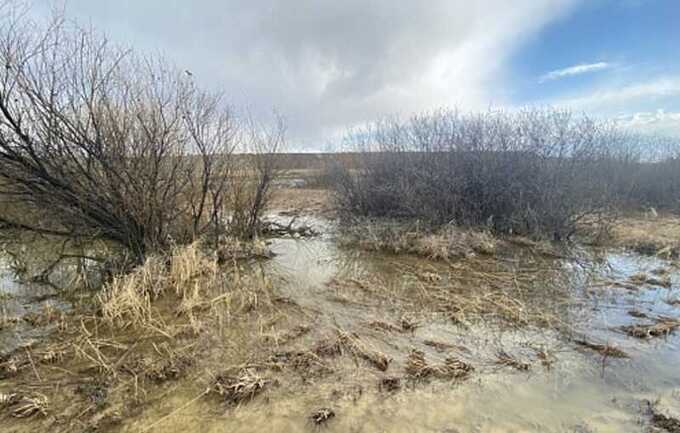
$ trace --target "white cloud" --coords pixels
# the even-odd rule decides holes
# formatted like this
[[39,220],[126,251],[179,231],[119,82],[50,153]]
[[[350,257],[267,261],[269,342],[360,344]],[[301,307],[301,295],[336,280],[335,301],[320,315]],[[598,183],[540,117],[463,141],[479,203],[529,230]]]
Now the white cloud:
[[551,71],[545,74],[539,78],[539,82],[543,83],[547,81],[557,80],[562,78],[584,74],[603,70],[611,68],[613,65],[606,62],[596,62],[598,63],[580,64],[564,68]]
[[621,125],[636,130],[647,133],[656,133],[675,136],[680,136],[680,112],[667,112],[662,109],[651,112],[639,112],[631,114],[617,116],[616,121]]
[[288,120],[292,141],[316,148],[323,138],[347,126],[392,113],[410,113],[446,105],[459,105],[465,109],[481,109],[506,102],[504,76],[508,57],[526,40],[548,23],[566,14],[579,0],[477,0],[432,0],[428,2],[383,0],[294,0],[200,0],[176,2],[169,8],[167,0],[121,0],[114,2],[94,2],[90,0],[70,0],[66,4],[68,14],[107,32],[112,39],[147,49],[164,51],[181,69],[190,69],[199,83],[226,89],[231,98],[245,100],[253,106],[268,109],[275,106]]
[[608,111],[626,109],[642,103],[646,103],[680,96],[680,76],[667,76],[665,77],[659,77],[646,81],[629,83],[624,85],[599,88],[594,89],[584,95],[563,99],[556,101],[557,105],[565,106],[577,109],[592,110],[606,110]]

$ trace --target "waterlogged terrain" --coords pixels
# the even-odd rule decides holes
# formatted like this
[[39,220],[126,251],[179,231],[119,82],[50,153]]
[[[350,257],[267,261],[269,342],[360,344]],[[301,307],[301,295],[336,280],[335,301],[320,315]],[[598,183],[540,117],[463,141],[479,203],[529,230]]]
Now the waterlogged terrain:
[[[674,425],[662,422],[680,415],[680,338],[673,331],[680,313],[680,273],[673,262],[620,251],[600,251],[583,248],[548,252],[512,247],[495,256],[478,255],[449,262],[435,262],[416,257],[389,255],[337,245],[329,222],[313,218],[306,221],[322,234],[307,238],[285,237],[270,240],[273,259],[241,265],[239,272],[256,274],[272,287],[271,310],[251,309],[247,324],[240,319],[229,326],[203,331],[212,335],[188,373],[147,392],[145,403],[137,410],[97,429],[130,432],[216,432],[315,431],[321,428],[330,432],[620,432],[673,431]],[[20,295],[23,289],[6,279],[5,314],[20,316],[42,305]],[[1,330],[3,346],[32,337],[24,329]],[[231,369],[240,372],[241,384],[216,377],[217,372]],[[31,423],[0,418],[16,432],[28,431]],[[222,384],[220,395],[214,395],[215,383]],[[104,404],[101,412],[111,417],[111,410]],[[6,385],[0,380],[0,392],[7,393]],[[261,299],[251,299],[253,306],[265,302]],[[251,394],[240,399],[242,389]],[[55,302],[54,308],[68,307]]]
[[[225,411],[206,401],[191,402],[197,390],[181,392],[125,429],[134,432],[187,403],[191,405],[158,425],[165,431],[259,432],[264,431],[314,431],[314,421],[309,418],[322,407],[331,410],[334,416],[323,423],[327,431],[446,432],[598,432],[647,431],[649,424],[649,402],[668,411],[680,411],[680,340],[672,334],[661,338],[639,339],[627,335],[620,327],[647,321],[640,316],[678,315],[671,302],[678,293],[675,274],[670,288],[647,285],[637,288],[618,288],[640,271],[650,273],[671,267],[669,262],[622,253],[587,256],[587,264],[565,261],[548,263],[542,258],[517,257],[510,266],[553,267],[552,281],[537,281],[521,295],[529,297],[525,308],[536,309],[537,313],[556,312],[569,330],[497,322],[495,317],[469,323],[453,323],[448,314],[421,307],[430,303],[426,283],[439,282],[457,273],[456,266],[338,248],[330,238],[321,237],[308,240],[278,239],[271,244],[276,256],[265,269],[279,281],[280,295],[302,309],[295,319],[313,329],[296,343],[281,345],[281,354],[305,348],[337,329],[358,336],[370,351],[380,352],[392,361],[384,372],[365,359],[333,360],[329,375],[317,374],[313,368],[300,371],[298,380],[283,381],[255,401]],[[409,354],[415,349],[423,353],[428,363],[436,366],[452,355],[471,365],[475,370],[463,379],[428,377],[412,378],[407,371]],[[627,358],[612,357],[573,342],[587,341],[622,350]],[[467,269],[457,276],[466,281],[474,282],[476,269]],[[488,295],[475,286],[465,287],[463,296]],[[391,379],[398,379],[398,389],[390,389]]]

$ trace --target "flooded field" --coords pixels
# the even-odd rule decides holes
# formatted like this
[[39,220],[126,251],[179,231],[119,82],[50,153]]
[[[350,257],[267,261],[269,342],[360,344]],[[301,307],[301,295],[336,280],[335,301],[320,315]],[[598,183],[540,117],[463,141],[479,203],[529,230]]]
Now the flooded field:
[[[496,256],[478,255],[450,262],[362,251],[336,244],[332,223],[312,217],[306,222],[321,234],[308,238],[283,237],[269,240],[273,259],[240,265],[240,272],[260,275],[272,288],[270,309],[249,311],[246,319],[231,319],[223,313],[219,322],[227,325],[201,331],[202,337],[186,339],[188,346],[198,345],[200,353],[189,372],[145,392],[144,404],[125,415],[115,403],[84,409],[87,416],[116,421],[96,426],[98,431],[150,432],[213,432],[314,431],[320,428],[333,432],[645,432],[658,427],[658,415],[680,417],[680,338],[673,333],[680,315],[680,272],[673,262],[627,252],[576,248],[550,255],[513,247]],[[46,339],[52,328],[32,326],[27,316],[46,307],[68,311],[70,304],[48,295],[48,302],[35,287],[15,283],[8,268],[3,272],[2,316],[15,318],[15,325],[0,330],[4,353]],[[60,413],[48,412],[42,426],[70,431]],[[0,421],[16,432],[35,430],[31,422],[4,417]],[[17,383],[0,379],[0,393],[8,395]],[[214,373],[231,369],[240,383]],[[213,395],[215,383],[222,384],[220,396]],[[40,377],[35,389],[52,379]],[[249,393],[246,399],[237,398],[242,391]]]

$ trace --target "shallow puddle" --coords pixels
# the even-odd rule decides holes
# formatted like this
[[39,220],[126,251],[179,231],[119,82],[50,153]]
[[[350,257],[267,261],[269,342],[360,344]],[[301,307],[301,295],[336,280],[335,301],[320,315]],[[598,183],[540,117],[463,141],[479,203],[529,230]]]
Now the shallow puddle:
[[[628,280],[633,274],[671,267],[669,262],[622,253],[586,257],[581,263],[552,263],[563,275],[563,281],[537,281],[536,288],[550,285],[552,289],[534,292],[547,298],[532,303],[530,308],[566,309],[565,318],[573,321],[570,334],[534,327],[507,328],[483,321],[464,326],[454,323],[436,312],[421,312],[410,300],[409,286],[417,285],[418,275],[445,275],[451,271],[449,264],[338,248],[329,237],[308,239],[277,239],[270,246],[277,255],[265,268],[278,281],[279,294],[312,313],[315,329],[340,329],[357,335],[393,360],[386,372],[379,372],[359,362],[325,378],[310,378],[305,387],[297,388],[282,382],[248,404],[231,409],[195,397],[201,388],[184,387],[129,425],[123,431],[210,432],[316,431],[343,432],[597,432],[648,431],[647,402],[658,400],[668,408],[680,410],[680,340],[676,335],[646,340],[632,338],[616,328],[642,320],[629,315],[632,309],[649,315],[678,317],[679,310],[667,301],[678,295],[677,270],[673,270],[671,287],[640,286],[636,291],[616,286],[615,282]],[[450,354],[471,363],[476,371],[465,381],[409,380],[404,373],[404,362],[410,348],[423,351],[430,362],[439,362]],[[610,344],[625,351],[630,358],[617,359],[574,345],[569,336]],[[377,321],[395,325],[406,312],[417,316],[418,326],[408,332],[372,328],[366,324]],[[501,350],[528,362],[527,371],[497,362]],[[344,286],[338,282],[367,282],[375,276],[390,290]],[[386,393],[378,385],[382,377],[401,377],[400,390]],[[330,408],[334,415],[318,427],[309,416],[320,408]],[[534,267],[520,256],[508,259],[510,263]],[[446,350],[428,345],[428,341],[446,342]],[[550,362],[542,362],[536,354],[549,352]],[[558,293],[565,298],[558,303],[550,295]]]

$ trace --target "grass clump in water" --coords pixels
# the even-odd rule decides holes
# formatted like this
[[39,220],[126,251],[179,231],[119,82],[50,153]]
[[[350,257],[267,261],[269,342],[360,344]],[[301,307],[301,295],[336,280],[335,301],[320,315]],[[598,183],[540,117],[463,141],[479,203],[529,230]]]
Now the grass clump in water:
[[343,227],[339,240],[342,245],[354,246],[371,251],[383,251],[396,254],[412,254],[435,260],[446,260],[466,257],[477,254],[486,255],[492,255],[496,252],[497,242],[488,232],[449,226],[438,229],[429,229],[417,223],[413,224],[401,221],[359,219]]
[[218,375],[213,382],[212,386],[208,392],[219,395],[226,403],[236,405],[250,401],[263,391],[270,381],[260,376],[251,369],[245,368],[233,375],[227,373]]
[[422,379],[430,377],[434,377],[440,379],[460,379],[468,377],[475,369],[469,364],[454,357],[447,357],[443,363],[439,364],[428,364],[425,358],[425,353],[414,349],[409,354],[406,361],[405,371],[411,378],[418,379]]

